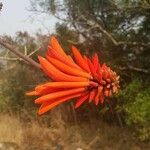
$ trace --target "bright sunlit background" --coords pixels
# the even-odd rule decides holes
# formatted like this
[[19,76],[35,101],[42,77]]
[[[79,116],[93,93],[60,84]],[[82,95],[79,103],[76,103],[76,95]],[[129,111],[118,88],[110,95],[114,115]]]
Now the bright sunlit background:
[[0,35],[6,34],[9,35],[13,35],[18,31],[27,31],[31,34],[33,34],[39,30],[41,30],[42,33],[53,32],[54,30],[54,26],[57,20],[55,17],[51,16],[49,16],[43,13],[43,14],[40,13],[38,14],[31,11],[30,10],[31,6],[30,5],[30,0],[0,0],[3,4],[2,13],[1,11],[0,20]]

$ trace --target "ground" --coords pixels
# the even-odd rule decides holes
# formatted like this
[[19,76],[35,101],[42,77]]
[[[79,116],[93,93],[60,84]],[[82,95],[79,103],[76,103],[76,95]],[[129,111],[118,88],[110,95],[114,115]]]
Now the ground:
[[20,118],[13,115],[7,115],[9,114],[2,115],[1,113],[0,118],[0,150],[9,150],[10,147],[14,147],[14,149],[29,150],[92,150],[146,150],[150,150],[150,143],[146,142],[140,142],[136,140],[129,130],[115,126],[109,125],[103,122],[100,122],[96,120],[89,124],[85,123],[77,123],[77,125],[69,125],[60,119],[56,119],[52,122],[50,126],[49,126],[43,122],[42,123],[36,120],[31,118],[30,122],[23,122]]

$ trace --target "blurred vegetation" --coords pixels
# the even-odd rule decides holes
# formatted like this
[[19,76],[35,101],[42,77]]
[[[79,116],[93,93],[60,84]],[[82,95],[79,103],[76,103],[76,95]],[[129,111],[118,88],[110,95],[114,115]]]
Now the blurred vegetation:
[[[57,35],[60,42],[67,53],[71,53],[70,48],[72,44],[73,44],[80,48],[81,52],[86,54],[91,57],[93,53],[97,52],[101,63],[105,61],[110,66],[120,75],[121,87],[120,92],[109,100],[114,113],[112,115],[110,107],[107,103],[105,108],[101,106],[96,107],[93,105],[84,104],[81,108],[76,111],[76,115],[78,122],[85,122],[92,123],[92,119],[102,120],[103,117],[110,124],[115,123],[115,125],[120,125],[120,120],[123,127],[126,128],[132,129],[136,137],[143,141],[145,140],[149,141],[150,137],[150,70],[150,22],[149,24],[150,16],[150,2],[147,0],[90,0],[60,0],[62,1],[54,0],[32,0],[31,4],[31,9],[36,12],[51,14],[58,18],[58,19],[62,21],[56,24],[56,30],[53,34]],[[1,74],[0,75],[0,111],[6,111],[6,108],[12,109],[18,111],[24,107],[32,116],[35,112],[35,107],[31,98],[25,96],[24,93],[32,88],[36,85],[47,80],[39,71],[25,64],[24,62],[18,60],[16,61],[1,62],[0,67]],[[26,47],[29,53],[39,47],[41,49],[31,57],[37,61],[37,55],[39,54],[44,55],[49,39],[51,35],[42,35],[38,32],[35,38],[26,33],[17,32],[16,37],[5,37],[11,44],[18,46],[20,51],[24,52],[24,47]],[[65,109],[59,107],[63,111],[62,115],[67,121],[74,115],[71,110],[71,106],[66,104]],[[1,55],[5,54],[6,50],[2,50]],[[14,56],[8,52],[9,58]]]
[[148,139],[150,136],[150,110],[149,112],[150,104],[150,89],[149,87],[145,87],[139,79],[133,79],[132,82],[127,85],[117,96],[117,97],[121,102],[119,103],[123,103],[121,105],[121,109],[123,109],[126,113],[125,120],[128,125],[134,130],[136,130],[140,139],[143,140]]

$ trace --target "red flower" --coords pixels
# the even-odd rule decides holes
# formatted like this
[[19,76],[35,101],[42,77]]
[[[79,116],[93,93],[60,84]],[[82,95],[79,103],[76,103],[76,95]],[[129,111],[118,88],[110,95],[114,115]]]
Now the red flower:
[[81,55],[78,49],[73,46],[72,51],[74,55],[75,62],[70,55],[65,54],[65,53],[59,44],[56,38],[52,36],[45,59],[44,57],[38,56],[42,70],[55,82],[50,82],[37,86],[34,91],[26,93],[29,95],[39,95],[40,97],[35,100],[35,104],[40,104],[41,106],[38,113],[40,115],[46,112],[59,104],[72,99],[73,98],[78,98],[74,108],[78,108],[84,101],[89,100],[89,102],[94,101],[97,106],[99,102],[102,104],[104,103],[104,98],[109,97],[114,93],[118,92],[119,84],[119,76],[108,67],[107,67],[105,63],[101,66],[98,59],[98,55],[96,53],[91,60],[85,56]]

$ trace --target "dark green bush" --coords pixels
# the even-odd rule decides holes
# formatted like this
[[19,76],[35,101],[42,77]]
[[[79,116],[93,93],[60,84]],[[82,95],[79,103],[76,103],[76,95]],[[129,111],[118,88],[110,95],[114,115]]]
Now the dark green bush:
[[126,113],[128,115],[125,115],[125,120],[128,125],[135,130],[140,140],[147,140],[150,136],[150,110],[149,112],[150,106],[150,88],[145,88],[142,82],[143,81],[137,80],[139,79],[135,79],[118,94],[118,98],[122,101],[123,105],[123,109]]

